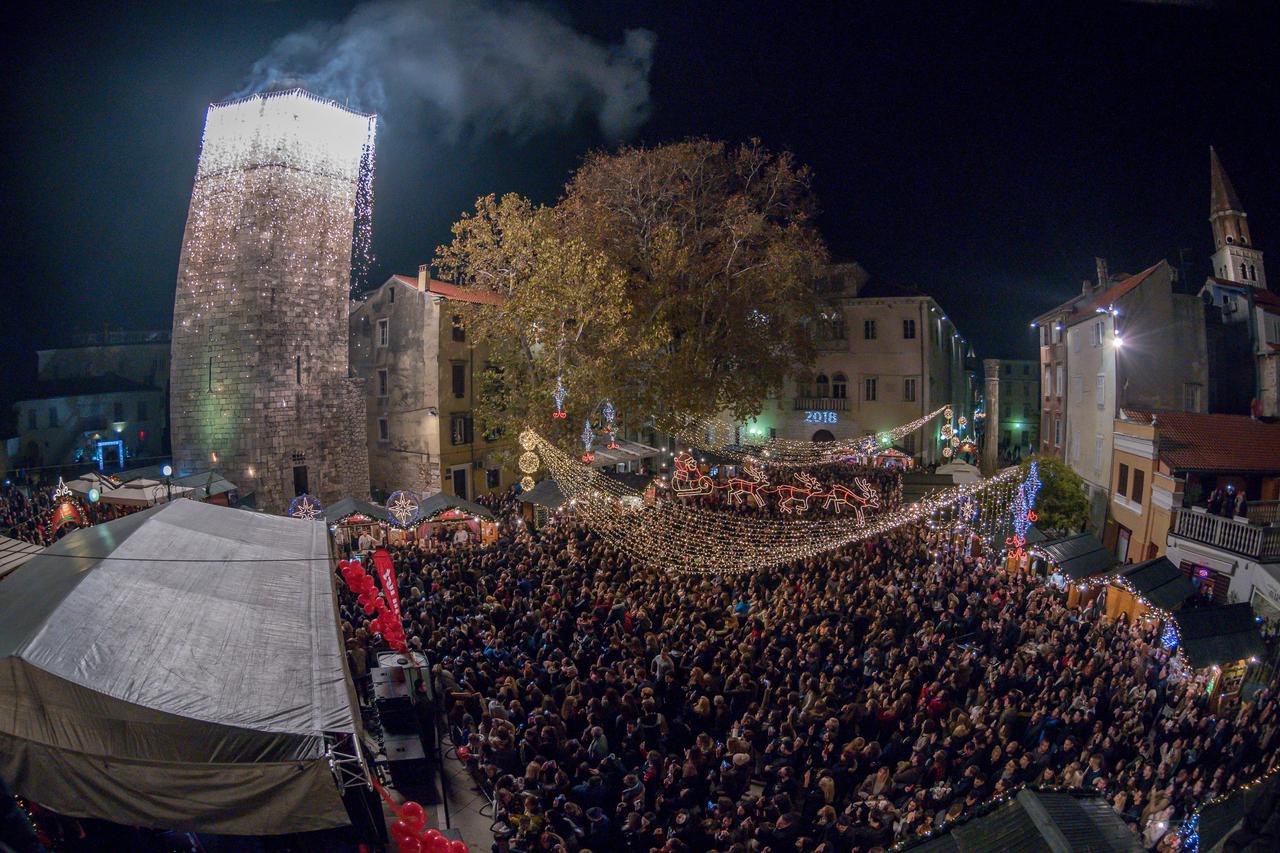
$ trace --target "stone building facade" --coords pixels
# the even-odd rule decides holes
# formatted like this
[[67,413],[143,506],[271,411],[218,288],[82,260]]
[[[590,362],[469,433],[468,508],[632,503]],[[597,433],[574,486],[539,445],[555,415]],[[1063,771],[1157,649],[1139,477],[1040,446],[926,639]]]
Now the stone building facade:
[[994,370],[998,384],[997,395],[993,403],[988,394],[986,410],[987,427],[993,432],[999,460],[1016,461],[1038,453],[1041,415],[1040,386],[1040,365],[1038,361],[1010,359],[986,359],[983,367]]
[[347,337],[352,244],[357,191],[373,138],[374,119],[297,90],[259,94],[209,108],[179,265],[172,340],[171,425],[174,465],[179,474],[215,466],[267,511],[282,513],[296,494],[307,492],[327,502],[345,496],[366,498],[369,490],[363,399],[358,381],[349,376]]
[[469,340],[457,306],[464,303],[498,304],[495,294],[465,290],[431,278],[425,265],[416,278],[396,274],[353,306],[350,322],[350,355],[352,368],[364,385],[371,486],[376,500],[400,489],[429,494],[442,491],[465,499],[508,489],[518,477],[512,467],[501,465],[501,457],[513,449],[511,437],[491,438],[476,430],[474,411],[477,390],[486,370],[485,351]]

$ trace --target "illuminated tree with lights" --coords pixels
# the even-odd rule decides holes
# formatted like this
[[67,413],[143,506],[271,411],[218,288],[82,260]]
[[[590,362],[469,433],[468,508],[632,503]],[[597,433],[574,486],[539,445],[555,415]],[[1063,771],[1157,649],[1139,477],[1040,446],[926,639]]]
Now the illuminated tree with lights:
[[590,154],[555,207],[538,207],[518,196],[480,198],[476,210],[454,225],[454,242],[437,250],[439,274],[462,285],[500,293],[506,301],[502,312],[473,306],[466,316],[472,338],[487,345],[503,391],[477,407],[482,423],[515,431],[527,424],[547,424],[557,377],[562,377],[572,414],[548,434],[568,449],[578,436],[568,424],[589,417],[608,398],[624,425],[673,412],[695,417],[727,411],[742,419],[757,413],[769,390],[812,362],[814,354],[806,323],[814,311],[812,284],[823,270],[827,253],[810,221],[815,209],[808,172],[788,155],[769,152],[756,142],[734,148],[718,142],[696,140],[677,144]]
[[[1037,528],[1046,533],[1052,532],[1063,534],[1079,531],[1088,520],[1089,504],[1084,492],[1083,481],[1067,464],[1055,458],[1038,456],[1033,458],[1037,465],[1039,476],[1043,484],[1036,500]],[[1020,466],[1024,473],[1030,469],[1031,459]]]

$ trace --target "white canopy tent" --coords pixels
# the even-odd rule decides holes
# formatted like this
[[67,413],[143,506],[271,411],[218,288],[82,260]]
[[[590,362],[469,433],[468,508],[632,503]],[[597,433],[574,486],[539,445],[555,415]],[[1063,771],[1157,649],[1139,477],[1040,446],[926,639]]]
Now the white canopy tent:
[[117,478],[91,472],[68,483],[68,488],[82,498],[87,500],[90,489],[95,488],[99,490],[99,501],[104,504],[139,508],[156,505],[172,498],[183,497],[194,491],[193,487],[167,483],[152,479],[140,478],[121,483]]
[[8,575],[43,550],[43,546],[4,536],[0,536],[0,580]]
[[130,825],[247,835],[280,834],[330,828],[350,823],[327,756],[327,739],[353,734],[356,720],[339,630],[326,532],[323,522],[296,520],[178,499],[108,523],[76,531],[25,563],[4,580],[0,600],[0,774],[14,791],[66,815],[104,819]]

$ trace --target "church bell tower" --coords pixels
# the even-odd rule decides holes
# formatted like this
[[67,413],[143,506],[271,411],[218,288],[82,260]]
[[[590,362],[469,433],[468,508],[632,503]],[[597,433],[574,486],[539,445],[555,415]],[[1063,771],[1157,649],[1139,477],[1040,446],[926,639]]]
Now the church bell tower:
[[1213,276],[1219,279],[1266,289],[1266,282],[1262,252],[1253,247],[1246,214],[1215,150],[1210,147],[1211,180],[1211,206],[1210,221],[1214,235],[1215,252],[1212,258]]

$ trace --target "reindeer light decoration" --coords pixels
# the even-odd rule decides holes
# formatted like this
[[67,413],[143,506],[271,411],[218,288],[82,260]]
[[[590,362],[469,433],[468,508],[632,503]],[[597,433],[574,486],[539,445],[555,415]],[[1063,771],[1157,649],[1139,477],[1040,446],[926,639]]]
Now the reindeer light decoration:
[[761,509],[765,506],[765,501],[762,493],[767,491],[768,481],[763,471],[749,463],[743,463],[742,470],[746,478],[736,477],[729,480],[727,484],[728,496],[736,506],[749,500]]
[[833,485],[830,491],[816,497],[825,497],[822,509],[833,510],[839,514],[844,508],[853,508],[859,523],[864,522],[864,509],[868,507],[880,508],[880,495],[864,478],[856,478],[853,482],[854,490],[838,484]]
[[820,495],[822,488],[820,483],[810,474],[802,472],[795,476],[800,485],[780,485],[772,490],[778,494],[780,499],[779,508],[784,514],[802,514],[808,510],[812,498]]

